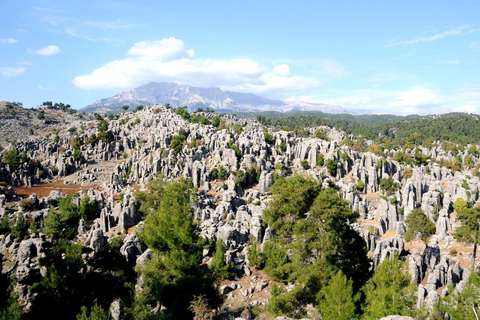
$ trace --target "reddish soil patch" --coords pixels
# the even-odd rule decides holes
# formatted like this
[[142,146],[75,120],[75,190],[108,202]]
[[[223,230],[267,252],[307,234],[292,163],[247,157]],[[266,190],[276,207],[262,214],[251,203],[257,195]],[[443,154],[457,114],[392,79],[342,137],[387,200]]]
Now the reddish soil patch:
[[92,188],[99,189],[95,186],[83,186],[75,184],[64,184],[63,180],[60,180],[49,183],[37,185],[30,187],[15,187],[13,188],[19,196],[24,197],[28,197],[35,192],[39,198],[45,197],[49,196],[50,192],[54,190],[60,191],[66,194],[72,194],[81,190],[86,191]]

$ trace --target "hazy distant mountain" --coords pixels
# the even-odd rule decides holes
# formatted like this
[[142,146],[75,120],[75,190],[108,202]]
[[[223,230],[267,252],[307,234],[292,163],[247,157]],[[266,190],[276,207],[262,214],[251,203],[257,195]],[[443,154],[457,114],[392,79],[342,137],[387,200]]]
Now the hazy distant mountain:
[[207,88],[201,88],[165,82],[159,83],[152,82],[143,86],[133,89],[126,90],[110,98],[102,99],[82,109],[82,111],[103,113],[120,111],[123,105],[128,105],[132,107],[139,105],[148,105],[169,103],[172,107],[187,106],[189,110],[195,110],[200,107],[213,109],[217,111],[228,112],[233,112],[248,111],[252,112],[263,111],[278,111],[285,112],[298,110],[299,111],[321,111],[327,113],[341,113],[358,114],[363,113],[356,110],[350,110],[339,106],[296,101],[291,101],[275,100],[263,97],[250,93],[244,93],[225,91],[215,87]]

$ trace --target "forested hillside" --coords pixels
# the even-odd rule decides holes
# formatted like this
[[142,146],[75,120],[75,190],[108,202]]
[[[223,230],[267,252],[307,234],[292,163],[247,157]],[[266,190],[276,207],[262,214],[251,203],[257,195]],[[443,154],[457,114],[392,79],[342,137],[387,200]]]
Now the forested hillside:
[[239,116],[249,117],[254,116],[263,123],[275,126],[279,129],[290,130],[299,130],[306,127],[325,126],[334,127],[347,133],[397,148],[402,146],[413,147],[421,145],[428,147],[435,143],[447,141],[464,145],[480,141],[480,123],[477,115],[461,113],[453,113],[434,116],[418,116],[370,115],[339,115],[304,112],[300,113],[263,113],[259,115],[247,114],[240,114]]

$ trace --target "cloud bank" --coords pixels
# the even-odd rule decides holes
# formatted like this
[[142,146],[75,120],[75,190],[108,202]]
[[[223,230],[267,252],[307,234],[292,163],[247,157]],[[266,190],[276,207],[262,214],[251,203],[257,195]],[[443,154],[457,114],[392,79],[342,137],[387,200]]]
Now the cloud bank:
[[[271,94],[277,97],[288,96],[313,88],[322,86],[324,82],[315,77],[295,75],[291,70],[291,66],[284,64],[276,65],[270,68],[250,59],[243,58],[221,59],[196,59],[194,50],[186,48],[182,40],[171,37],[166,39],[151,41],[141,41],[134,44],[129,50],[125,59],[111,61],[100,67],[89,74],[76,77],[72,82],[78,87],[90,90],[123,89],[139,86],[153,81],[162,82],[174,82],[203,87],[215,86],[227,90],[250,92],[265,94]],[[330,73],[337,77],[345,73],[342,67],[336,62],[329,62]]]
[[426,86],[413,87],[403,90],[387,90],[365,89],[346,92],[340,98],[320,99],[305,99],[314,102],[338,105],[348,108],[355,109],[363,109],[373,113],[382,114],[386,113],[403,115],[414,114],[423,114],[458,112],[478,113],[480,110],[480,85],[472,85],[467,87],[456,90],[450,94],[439,91]]

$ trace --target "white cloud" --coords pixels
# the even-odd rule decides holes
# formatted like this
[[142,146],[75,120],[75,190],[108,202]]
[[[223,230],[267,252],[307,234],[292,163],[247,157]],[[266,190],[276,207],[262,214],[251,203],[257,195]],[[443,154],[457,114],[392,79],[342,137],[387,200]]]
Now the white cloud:
[[475,29],[465,25],[460,27],[448,30],[424,37],[417,37],[413,39],[400,41],[392,40],[388,41],[386,45],[388,47],[396,46],[401,45],[407,46],[408,45],[412,45],[421,42],[427,42],[436,41],[445,38],[445,37],[461,35],[473,33],[480,31],[478,28]]
[[420,106],[425,105],[429,105],[438,103],[439,101],[437,97],[433,91],[427,88],[415,88],[408,91],[401,92],[397,93],[394,97],[395,100],[389,103],[388,106],[393,107]]
[[37,87],[41,90],[50,90],[53,88],[49,87],[46,87],[42,85],[40,85]]
[[19,43],[19,41],[15,39],[11,38],[2,39],[4,38],[0,39],[0,43],[13,44]]
[[73,28],[67,28],[65,31],[65,33],[71,36],[81,38],[91,42],[104,41],[112,41],[108,38],[104,37],[92,37],[81,32],[80,33],[78,32]]
[[443,64],[459,64],[460,62],[459,60],[451,59],[449,60],[443,60],[438,62],[438,63]]
[[26,68],[24,67],[0,67],[0,74],[8,78],[17,76],[21,74],[26,71]]
[[[182,83],[202,87],[217,86],[225,90],[244,91],[266,94],[270,93],[276,97],[289,95],[323,85],[322,81],[312,77],[293,75],[288,64],[275,65],[272,69],[262,65],[250,59],[241,58],[227,59],[195,59],[193,50],[186,48],[182,40],[174,38],[169,38],[157,41],[143,41],[135,43],[128,52],[128,57],[122,60],[114,60],[100,67],[90,74],[76,77],[73,82],[76,86],[86,89],[96,90],[109,89],[121,89],[132,88],[153,81],[161,81]],[[341,71],[333,69],[332,73],[339,74]]]
[[342,78],[349,74],[348,73],[337,61],[331,60],[324,60],[323,62],[322,69],[324,73],[328,76],[330,76],[336,78]]
[[81,21],[80,25],[88,27],[90,27],[102,30],[114,30],[131,29],[143,26],[139,24],[133,24],[122,21],[118,19],[114,21]]
[[135,43],[133,47],[129,50],[128,55],[136,57],[143,60],[156,60],[163,61],[185,59],[189,59],[193,58],[194,54],[194,50],[188,50],[186,49],[182,40],[171,37],[171,38],[161,40],[157,41],[142,41]]
[[29,53],[31,54],[35,54],[45,56],[49,56],[58,54],[61,51],[59,47],[60,46],[52,45],[47,46],[47,47],[36,50],[29,49]]
[[470,46],[475,49],[480,49],[480,42],[474,42],[470,43]]
[[418,87],[408,88],[404,90],[388,90],[368,89],[356,90],[345,93],[337,93],[335,98],[324,98],[312,97],[304,98],[301,100],[312,102],[329,104],[342,106],[346,108],[367,110],[372,113],[383,114],[397,114],[401,115],[414,114],[438,114],[452,112],[459,112],[480,113],[480,85],[471,85],[471,86],[454,90],[450,92],[443,92],[439,90],[435,90],[430,87]]

